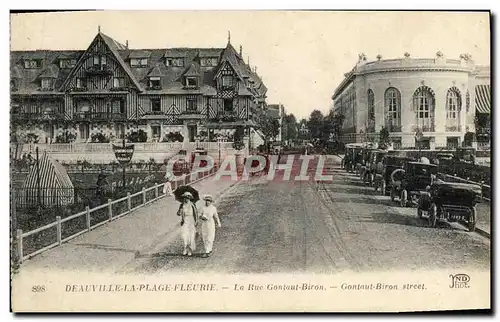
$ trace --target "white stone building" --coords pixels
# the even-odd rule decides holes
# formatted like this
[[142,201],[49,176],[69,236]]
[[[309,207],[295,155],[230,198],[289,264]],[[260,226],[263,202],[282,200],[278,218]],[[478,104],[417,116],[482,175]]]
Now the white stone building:
[[[395,147],[415,147],[415,135],[418,130],[424,134],[420,145],[425,148],[452,147],[460,145],[467,131],[475,132],[474,118],[477,112],[489,113],[490,108],[489,67],[475,65],[470,55],[463,54],[457,59],[448,59],[439,51],[433,59],[414,59],[407,53],[400,59],[383,59],[379,54],[376,61],[368,62],[364,54],[359,55],[359,60],[337,88],[332,97],[335,112],[345,114],[343,142],[376,141],[383,126],[388,128]],[[480,96],[485,99],[476,100]]]

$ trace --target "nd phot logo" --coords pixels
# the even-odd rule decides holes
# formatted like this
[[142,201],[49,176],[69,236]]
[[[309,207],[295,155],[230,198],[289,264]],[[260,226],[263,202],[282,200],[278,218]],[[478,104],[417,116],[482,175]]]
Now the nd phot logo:
[[450,288],[469,288],[470,277],[466,274],[454,274],[456,275],[450,274],[451,282]]

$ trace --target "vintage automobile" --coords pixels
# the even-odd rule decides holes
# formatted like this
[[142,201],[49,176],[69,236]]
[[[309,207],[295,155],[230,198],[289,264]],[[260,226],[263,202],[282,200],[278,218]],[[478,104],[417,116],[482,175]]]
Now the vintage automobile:
[[445,220],[449,222],[458,222],[466,226],[470,232],[474,231],[477,217],[476,204],[481,202],[481,187],[477,185],[471,184],[446,182],[438,180],[428,187],[428,192],[419,201],[417,207],[417,214],[419,218],[423,217],[424,211],[427,215],[428,221],[430,227],[436,227],[437,220]]
[[[382,159],[381,165],[377,167],[376,172],[375,170],[374,188],[376,192],[380,189],[380,195],[387,195],[387,193],[391,191],[392,187],[392,183],[391,176],[394,171],[398,169],[403,169],[404,164],[413,160],[409,157],[387,153]],[[401,174],[405,174],[402,171]]]
[[384,156],[388,154],[388,150],[373,150],[370,155],[370,160],[368,160],[367,167],[364,174],[363,181],[366,185],[367,182],[370,186],[374,185],[375,181],[375,177],[377,170],[377,169],[382,167],[381,163]]
[[376,150],[375,148],[369,147],[368,148],[364,148],[362,152],[361,162],[359,168],[359,176],[362,181],[365,182],[367,181],[367,178],[365,178],[369,169],[369,165],[373,154]]
[[[391,175],[392,184],[391,191],[391,199],[393,202],[398,195],[400,204],[403,207],[416,203],[421,193],[425,191],[427,186],[430,186],[434,181],[437,174],[437,165],[421,162],[410,161],[404,163],[403,169],[393,171]],[[400,175],[400,180],[398,180],[398,175]]]
[[362,146],[363,145],[354,143],[355,144],[347,144],[345,145],[346,149],[346,152],[344,157],[342,160],[341,164],[342,168],[349,172],[350,172],[354,171],[355,165],[355,161],[356,157],[360,152],[362,148]]

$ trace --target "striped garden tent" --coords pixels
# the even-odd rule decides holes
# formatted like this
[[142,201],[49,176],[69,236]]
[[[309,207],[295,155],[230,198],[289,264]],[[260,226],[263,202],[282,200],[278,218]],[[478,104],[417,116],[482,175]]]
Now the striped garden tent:
[[475,88],[475,103],[476,111],[477,113],[490,114],[491,104],[491,90],[490,85],[476,85]]
[[49,154],[45,151],[39,159],[39,164],[31,167],[28,175],[23,184],[20,197],[24,205],[37,206],[40,199],[40,205],[45,207],[58,206],[66,206],[74,203],[74,187],[71,180],[64,167],[56,161],[51,158]]

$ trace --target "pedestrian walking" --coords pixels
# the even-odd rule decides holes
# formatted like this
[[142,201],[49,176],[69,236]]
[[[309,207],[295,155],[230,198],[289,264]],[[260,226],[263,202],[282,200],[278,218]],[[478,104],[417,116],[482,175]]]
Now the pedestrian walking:
[[221,224],[220,219],[217,212],[217,209],[213,203],[213,198],[209,194],[202,199],[205,201],[205,204],[200,211],[200,217],[202,220],[202,235],[205,251],[204,257],[209,257],[212,253],[215,236],[215,223],[221,229]]
[[182,196],[182,202],[179,208],[177,215],[181,217],[181,235],[183,242],[184,248],[183,255],[192,256],[192,254],[196,249],[196,244],[195,240],[196,228],[198,221],[198,213],[197,209],[195,205],[192,201],[194,196],[189,192],[185,192]]
[[173,193],[172,186],[170,180],[171,182],[171,177],[172,177],[170,173],[167,173],[165,176],[165,183],[163,189],[163,194],[165,194],[167,196],[171,196]]

